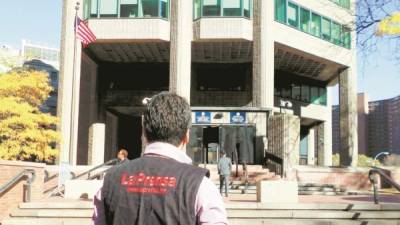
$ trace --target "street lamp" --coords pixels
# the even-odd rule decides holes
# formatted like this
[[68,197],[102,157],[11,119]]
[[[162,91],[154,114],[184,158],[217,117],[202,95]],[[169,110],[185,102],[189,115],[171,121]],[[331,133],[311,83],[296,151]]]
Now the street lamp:
[[382,155],[386,155],[386,156],[391,154],[388,152],[381,152],[379,153],[374,157],[374,161],[378,159],[378,157]]

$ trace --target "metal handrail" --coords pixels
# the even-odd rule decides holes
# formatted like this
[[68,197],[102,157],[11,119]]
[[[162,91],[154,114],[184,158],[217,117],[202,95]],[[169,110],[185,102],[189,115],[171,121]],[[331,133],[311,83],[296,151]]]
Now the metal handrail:
[[31,199],[31,186],[34,181],[36,177],[36,173],[35,170],[31,169],[25,169],[16,175],[5,184],[4,185],[0,187],[0,196],[2,195],[14,185],[18,182],[23,178],[27,177],[27,183],[23,185],[26,192],[23,199],[24,202],[29,202]]
[[400,192],[400,185],[390,177],[384,172],[385,170],[381,168],[377,167],[372,167],[372,168],[369,172],[369,176],[368,174],[369,179],[373,185],[374,196],[374,200],[375,204],[379,204],[379,194],[378,179],[377,175],[378,175],[391,185]]
[[82,177],[86,175],[88,175],[87,179],[90,179],[91,177],[91,172],[92,172],[104,166],[116,164],[118,161],[118,159],[112,159],[102,164],[92,168],[89,170],[85,172],[75,176],[73,176],[72,180],[74,180]]

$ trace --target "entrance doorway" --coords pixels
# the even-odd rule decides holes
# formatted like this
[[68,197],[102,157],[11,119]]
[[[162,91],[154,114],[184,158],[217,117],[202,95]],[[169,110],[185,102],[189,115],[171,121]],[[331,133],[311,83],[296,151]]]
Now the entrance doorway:
[[203,128],[203,146],[205,146],[205,160],[207,164],[217,164],[219,159],[219,152],[220,147],[219,145],[220,137],[219,132],[220,128],[218,127],[205,127],[207,128]]
[[118,116],[118,133],[117,138],[118,142],[118,149],[126,149],[128,152],[128,159],[135,159],[140,157],[142,152],[142,142],[141,138],[142,134],[142,118],[139,116],[134,116],[122,114]]
[[252,125],[222,125],[213,127],[209,126],[204,126],[196,125],[191,128],[190,135],[190,142],[187,148],[187,153],[192,159],[194,163],[201,163],[216,164],[218,161],[220,151],[225,151],[228,157],[240,163],[254,164],[255,160],[255,142],[256,128]]

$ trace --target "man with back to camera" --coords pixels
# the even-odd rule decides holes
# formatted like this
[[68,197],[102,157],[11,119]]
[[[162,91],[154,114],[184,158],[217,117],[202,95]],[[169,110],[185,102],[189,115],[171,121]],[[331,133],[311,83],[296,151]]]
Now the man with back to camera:
[[227,217],[221,196],[215,186],[207,176],[209,172],[204,169],[192,166],[192,161],[185,153],[186,145],[189,141],[189,130],[191,123],[191,112],[190,107],[186,101],[178,95],[166,92],[162,92],[151,99],[148,103],[143,118],[143,135],[148,144],[142,157],[111,169],[105,176],[103,187],[96,195],[94,201],[95,208],[93,218],[93,225],[120,225],[124,224],[147,225],[174,225],[178,224],[185,225],[195,224],[210,225],[228,225]]
[[229,180],[232,167],[231,159],[228,157],[226,157],[226,153],[223,151],[221,151],[221,156],[218,163],[218,171],[220,178],[220,192],[222,196],[222,189],[224,184],[225,186],[225,196],[228,197],[229,182],[231,182]]

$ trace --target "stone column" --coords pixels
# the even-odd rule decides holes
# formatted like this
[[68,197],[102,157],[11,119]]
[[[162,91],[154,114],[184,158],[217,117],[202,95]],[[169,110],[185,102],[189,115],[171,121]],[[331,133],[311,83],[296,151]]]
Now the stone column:
[[170,27],[171,31],[170,46],[170,91],[176,93],[181,96],[186,98],[190,102],[191,58],[191,43],[193,35],[193,0],[171,0],[171,10]]
[[[78,15],[82,18],[83,8],[82,0],[71,1],[69,0],[63,0],[63,7],[62,26],[61,35],[61,50],[60,67],[59,88],[57,114],[61,121],[58,129],[61,133],[63,139],[60,145],[60,152],[59,161],[64,162],[68,162],[72,165],[76,165],[77,151],[78,120],[79,112],[79,101],[81,57],[81,44],[77,41],[75,52],[76,57],[74,63],[74,44],[75,34],[74,30],[75,16],[75,8],[76,2],[80,2],[80,8]],[[75,73],[75,79],[73,79],[74,71]],[[71,99],[73,95],[75,99]]]
[[299,151],[298,151],[300,144],[300,118],[297,116],[286,114],[282,114],[280,115],[276,115],[269,117],[268,124],[268,154],[273,155],[276,159],[280,158],[282,161],[282,171],[274,171],[280,173],[281,172],[282,176],[286,178],[291,174],[293,167],[299,164]]
[[351,68],[344,71],[339,75],[339,95],[340,103],[339,101],[340,113],[340,166],[349,166],[356,167],[358,162],[358,147],[357,118],[357,89],[356,84],[357,78],[355,68]]
[[253,23],[253,106],[259,107],[270,108],[272,109],[274,105],[274,41],[273,34],[274,12],[274,1],[254,0]]
[[310,128],[309,130],[308,139],[308,155],[307,162],[308,160],[308,165],[315,165],[315,130],[314,128]]
[[101,164],[104,163],[105,145],[105,124],[101,123],[95,123],[90,126],[89,131],[89,139],[88,160],[88,165],[91,165],[96,166]]

